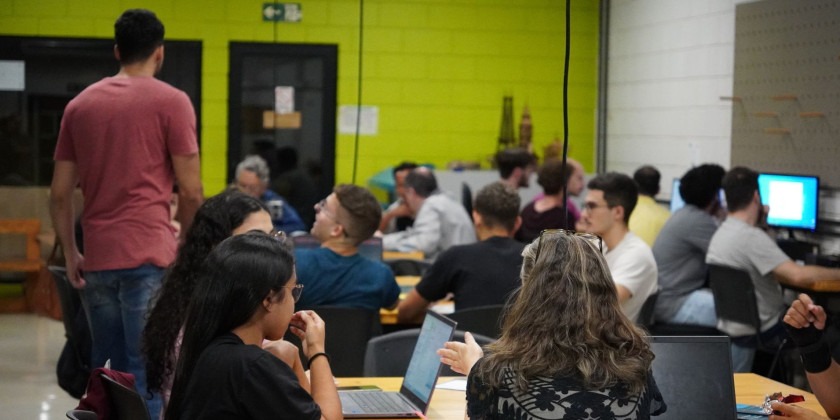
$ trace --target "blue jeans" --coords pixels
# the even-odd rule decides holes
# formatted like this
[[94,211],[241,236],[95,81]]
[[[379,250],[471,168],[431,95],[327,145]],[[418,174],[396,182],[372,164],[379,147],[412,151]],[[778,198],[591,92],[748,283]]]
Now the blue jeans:
[[[111,369],[134,374],[136,388],[141,395],[147,398],[145,364],[140,348],[142,334],[145,324],[150,301],[161,286],[164,269],[148,264],[136,268],[90,272],[85,273],[86,287],[82,289],[83,301],[90,325],[92,338],[91,361],[93,367],[102,367],[109,358]],[[152,419],[158,419],[161,403],[159,395],[154,395],[151,399],[147,399],[147,405]]]
[[713,295],[710,289],[698,289],[691,293],[670,322],[675,323],[697,325],[712,327],[716,327],[717,321]]

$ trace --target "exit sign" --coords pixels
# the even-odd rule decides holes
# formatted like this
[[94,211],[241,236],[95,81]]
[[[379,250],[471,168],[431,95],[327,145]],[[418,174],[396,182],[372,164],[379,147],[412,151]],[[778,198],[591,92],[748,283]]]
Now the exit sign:
[[300,22],[302,19],[302,11],[300,3],[264,3],[262,9],[263,21],[273,21]]

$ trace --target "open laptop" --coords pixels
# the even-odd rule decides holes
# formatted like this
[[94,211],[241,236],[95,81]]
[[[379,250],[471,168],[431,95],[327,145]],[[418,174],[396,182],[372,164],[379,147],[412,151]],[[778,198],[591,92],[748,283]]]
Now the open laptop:
[[737,419],[733,371],[731,360],[729,338],[724,336],[707,336],[680,337],[652,336],[650,342],[655,358],[653,362],[653,374],[659,389],[667,406],[667,410],[663,415],[656,417],[657,420],[697,418],[723,420],[733,420]]
[[428,311],[424,321],[400,390],[399,392],[368,391],[339,391],[344,418],[373,418],[418,417],[425,415],[441,370],[440,358],[435,351],[443,347],[444,343],[451,340],[456,327],[456,322],[432,311]]

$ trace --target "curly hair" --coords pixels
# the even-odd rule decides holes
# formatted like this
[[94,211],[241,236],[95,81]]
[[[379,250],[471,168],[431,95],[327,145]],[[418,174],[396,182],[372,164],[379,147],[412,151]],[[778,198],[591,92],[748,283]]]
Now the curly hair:
[[621,312],[615,287],[604,258],[593,243],[582,237],[566,233],[546,233],[525,248],[522,273],[523,284],[505,314],[500,339],[487,347],[487,353],[476,374],[490,386],[499,387],[505,370],[513,374],[517,388],[523,392],[527,390],[529,380],[538,377],[551,377],[564,376],[578,379],[586,389],[603,389],[619,383],[626,385],[629,392],[637,393],[644,389],[653,356],[643,333]]
[[199,208],[187,233],[185,242],[179,249],[175,262],[168,269],[157,297],[153,301],[146,325],[143,332],[142,351],[145,356],[148,388],[149,393],[160,391],[167,378],[171,378],[174,372],[174,363],[177,358],[175,351],[176,343],[185,320],[187,309],[197,287],[198,275],[208,254],[219,243],[232,235],[233,230],[240,226],[248,216],[256,212],[268,210],[262,202],[243,193],[233,190],[228,190],[209,199]]

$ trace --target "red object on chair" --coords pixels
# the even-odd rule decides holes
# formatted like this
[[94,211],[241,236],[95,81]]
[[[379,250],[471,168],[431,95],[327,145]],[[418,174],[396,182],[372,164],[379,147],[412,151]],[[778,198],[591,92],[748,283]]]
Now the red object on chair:
[[95,412],[100,420],[107,420],[116,418],[115,409],[107,392],[102,375],[105,375],[117,382],[131,389],[135,389],[135,379],[133,374],[113,370],[106,368],[96,368],[91,372],[85,393],[82,397],[77,408],[81,410],[86,410]]

